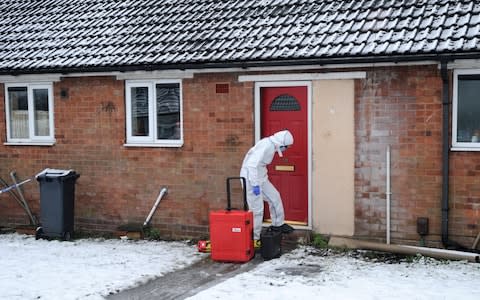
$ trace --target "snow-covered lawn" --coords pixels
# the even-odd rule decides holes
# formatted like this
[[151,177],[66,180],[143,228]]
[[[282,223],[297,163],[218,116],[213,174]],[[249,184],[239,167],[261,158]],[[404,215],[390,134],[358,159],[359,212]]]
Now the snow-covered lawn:
[[0,235],[0,299],[63,299],[103,299],[102,295],[107,295],[111,292],[135,286],[178,268],[182,268],[202,258],[195,247],[186,243],[173,242],[135,241],[92,239],[82,239],[69,242],[38,240],[30,236],[14,234]]
[[[189,299],[227,299],[231,300],[280,299],[428,299],[436,300],[443,299],[480,299],[480,264],[457,261],[440,261],[423,257],[412,260],[378,261],[341,254],[327,253],[308,247],[302,247],[271,261],[263,262],[251,271],[243,273],[201,292]],[[100,299],[111,292],[134,286],[178,268],[194,263],[207,255],[198,253],[195,246],[180,242],[132,241],[93,239],[85,239],[68,242],[37,240],[29,236],[13,234],[0,235],[0,299]]]

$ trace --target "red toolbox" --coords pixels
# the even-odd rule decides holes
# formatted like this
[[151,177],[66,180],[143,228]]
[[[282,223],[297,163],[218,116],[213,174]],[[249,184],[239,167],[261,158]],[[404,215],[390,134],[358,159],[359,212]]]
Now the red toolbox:
[[[246,198],[246,182],[244,177],[229,177],[227,180],[227,206],[226,210],[215,211],[211,211],[209,216],[210,228],[211,256],[212,260],[227,262],[248,262],[255,254],[253,243],[253,213],[248,210],[248,206]],[[234,179],[242,179],[243,189],[243,194],[244,210],[231,209],[231,200],[230,181]]]

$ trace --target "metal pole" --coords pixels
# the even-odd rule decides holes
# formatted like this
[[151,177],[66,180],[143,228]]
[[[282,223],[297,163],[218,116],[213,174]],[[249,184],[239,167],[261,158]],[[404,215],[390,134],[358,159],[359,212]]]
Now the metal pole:
[[390,178],[390,146],[391,145],[387,146],[386,157],[386,243],[390,245],[390,233],[391,229],[390,227],[391,223],[390,221],[391,215],[390,217],[391,201],[391,188],[390,183],[391,185]]

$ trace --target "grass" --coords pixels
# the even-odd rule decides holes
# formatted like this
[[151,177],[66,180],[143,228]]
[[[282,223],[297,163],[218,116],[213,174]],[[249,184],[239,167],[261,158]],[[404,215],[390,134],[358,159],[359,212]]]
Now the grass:
[[144,229],[144,235],[145,239],[152,240],[162,240],[161,234],[159,230],[155,228],[149,227],[148,227]]
[[317,248],[322,249],[328,248],[328,238],[320,234],[316,233],[313,234],[312,245]]

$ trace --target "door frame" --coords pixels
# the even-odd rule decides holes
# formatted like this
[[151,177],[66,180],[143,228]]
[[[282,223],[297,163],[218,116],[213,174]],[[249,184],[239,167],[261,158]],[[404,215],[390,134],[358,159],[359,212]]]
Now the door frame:
[[263,82],[255,82],[254,109],[255,137],[255,143],[260,140],[261,132],[261,116],[260,89],[264,87],[303,86],[307,87],[307,150],[308,156],[307,160],[308,168],[307,172],[308,180],[308,189],[307,193],[308,195],[308,223],[306,226],[298,225],[293,226],[299,229],[305,229],[312,230],[312,183],[311,185],[312,177],[312,150],[311,146],[312,140],[312,116],[311,118],[312,110],[312,81],[265,81]]

